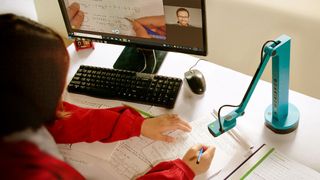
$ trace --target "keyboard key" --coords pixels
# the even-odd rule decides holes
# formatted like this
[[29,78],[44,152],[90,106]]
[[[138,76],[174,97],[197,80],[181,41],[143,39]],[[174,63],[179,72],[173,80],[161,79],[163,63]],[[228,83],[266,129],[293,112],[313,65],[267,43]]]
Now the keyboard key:
[[144,73],[140,73],[124,70],[112,69],[81,65],[68,86],[68,91],[74,93],[82,94],[95,97],[127,101],[169,108],[173,108],[178,95],[181,88],[182,82],[181,78],[176,78]]

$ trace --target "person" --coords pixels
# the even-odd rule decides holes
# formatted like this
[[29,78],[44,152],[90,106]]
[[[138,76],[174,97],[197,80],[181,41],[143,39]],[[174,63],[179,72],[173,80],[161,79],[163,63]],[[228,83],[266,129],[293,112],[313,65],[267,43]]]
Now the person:
[[[126,107],[118,107],[102,109],[83,108],[63,101],[62,94],[65,88],[67,72],[69,67],[69,56],[61,37],[51,29],[28,19],[12,14],[2,14],[0,18],[0,41],[6,45],[1,46],[2,64],[0,68],[0,76],[2,84],[1,103],[2,124],[0,128],[0,174],[2,179],[85,179],[81,174],[65,162],[57,147],[56,143],[94,142],[94,141],[111,142],[142,135],[155,140],[173,142],[174,138],[164,134],[165,132],[179,129],[188,132],[192,129],[187,122],[180,119],[177,115],[171,114],[162,115],[154,118],[145,119],[133,109]],[[214,155],[215,148],[199,144],[189,149],[183,158],[160,163],[138,179],[192,179],[195,175],[205,172],[209,167]],[[196,164],[196,158],[201,148],[206,148],[200,164]]]
[[79,29],[81,26],[84,20],[84,13],[81,9],[80,11],[80,4],[76,2],[71,3],[68,7],[67,10],[67,11],[70,23],[72,27],[72,28],[77,29]]
[[177,20],[178,20],[177,22],[179,26],[186,27],[190,26],[189,24],[190,16],[189,11],[185,8],[178,8],[176,11]]
[[157,16],[148,16],[135,19],[131,20],[127,18],[132,24],[133,29],[135,32],[137,37],[148,38],[166,39],[166,26],[165,19],[164,15],[161,15]]

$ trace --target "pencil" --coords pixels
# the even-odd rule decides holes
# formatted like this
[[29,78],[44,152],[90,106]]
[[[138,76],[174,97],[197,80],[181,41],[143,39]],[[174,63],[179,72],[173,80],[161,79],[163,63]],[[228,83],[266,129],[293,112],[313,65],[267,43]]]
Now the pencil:
[[200,151],[197,158],[196,164],[199,164],[200,162],[200,160],[204,150],[203,146],[200,150]]

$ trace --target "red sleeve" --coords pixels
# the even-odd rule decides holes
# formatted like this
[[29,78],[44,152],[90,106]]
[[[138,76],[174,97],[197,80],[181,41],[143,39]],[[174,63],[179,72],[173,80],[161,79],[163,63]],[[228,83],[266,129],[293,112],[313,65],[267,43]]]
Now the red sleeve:
[[85,178],[78,172],[72,167],[65,162],[55,158],[48,154],[40,150],[36,145],[32,143],[27,141],[23,141],[7,143],[0,140],[0,171],[1,179],[9,179],[32,180],[37,180],[50,179],[48,180],[61,179],[84,180]]
[[164,162],[160,163],[154,167],[144,175],[138,178],[138,180],[148,180],[161,179],[180,180],[192,180],[195,176],[194,172],[191,170],[189,166],[184,163],[181,159],[177,159],[173,161]]
[[140,114],[132,109],[125,107],[120,107],[105,109],[98,109],[82,108],[65,102],[63,103],[65,111],[72,113],[69,117],[62,119],[56,120],[54,124],[48,125],[47,124],[47,128],[53,136],[57,143],[64,143],[89,142],[99,141],[104,142],[111,142],[125,139],[129,138],[133,136],[139,136],[141,131],[141,126],[144,119]]

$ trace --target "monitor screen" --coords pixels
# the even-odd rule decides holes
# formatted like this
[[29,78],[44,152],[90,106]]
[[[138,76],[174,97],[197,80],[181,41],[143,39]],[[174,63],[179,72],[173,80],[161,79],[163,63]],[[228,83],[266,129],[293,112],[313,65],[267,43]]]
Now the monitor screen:
[[[66,27],[69,38],[83,38],[92,40],[98,42],[123,45],[132,48],[121,55],[124,57],[129,56],[129,64],[133,61],[131,57],[136,48],[156,50],[161,50],[156,52],[152,51],[151,55],[157,56],[161,59],[164,55],[160,51],[172,51],[200,55],[207,55],[206,27],[205,10],[205,4],[204,0],[59,0],[59,3]],[[70,12],[78,8],[81,16],[77,17],[75,13]],[[79,17],[83,19],[80,23],[76,21]]]

